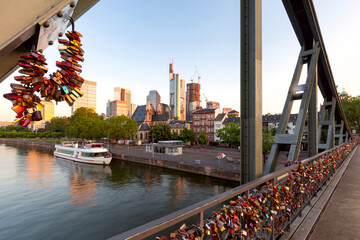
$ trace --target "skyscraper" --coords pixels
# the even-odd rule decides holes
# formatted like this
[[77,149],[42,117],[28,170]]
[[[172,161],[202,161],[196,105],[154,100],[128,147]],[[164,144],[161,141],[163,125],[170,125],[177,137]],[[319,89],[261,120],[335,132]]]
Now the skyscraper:
[[159,105],[161,102],[161,98],[159,94],[156,90],[151,90],[153,91],[149,91],[149,95],[146,98],[146,103],[148,100],[153,107],[154,107],[154,108],[156,112]]
[[[109,112],[114,110],[117,109],[116,111],[111,113],[110,116],[120,115],[124,115],[128,117],[131,117],[131,91],[127,89],[118,87],[115,87],[114,90],[114,101],[111,102],[109,106]],[[117,106],[112,106],[112,104],[114,104]]]
[[170,83],[170,118],[178,117],[178,119],[184,121],[186,117],[185,106],[185,80],[181,79],[179,74],[175,74],[173,71],[173,63],[170,63],[169,67]]
[[77,109],[82,107],[91,108],[96,112],[96,82],[85,80],[83,84],[82,85],[81,91],[82,91],[84,95],[76,100],[73,105],[71,109],[71,114],[72,116]]
[[200,84],[198,83],[189,83],[187,84],[186,99],[186,121],[192,121],[192,114],[199,106],[200,108]]

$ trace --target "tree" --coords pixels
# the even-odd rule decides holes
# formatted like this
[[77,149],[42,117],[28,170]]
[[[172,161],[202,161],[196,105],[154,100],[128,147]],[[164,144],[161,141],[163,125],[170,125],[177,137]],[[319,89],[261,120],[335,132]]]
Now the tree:
[[275,135],[277,131],[277,127],[273,126],[269,126],[271,127],[267,127],[267,129],[265,129],[265,133],[267,133],[271,135],[271,136],[275,136]]
[[170,127],[168,124],[160,122],[155,124],[150,127],[150,131],[149,134],[153,142],[156,142],[160,140],[166,140],[170,139],[171,135],[171,132]]
[[106,136],[106,125],[105,121],[99,119],[101,118],[97,115],[93,109],[83,107],[76,110],[74,114],[70,119],[71,122],[65,131],[66,136],[84,139],[99,139]]
[[181,139],[180,135],[176,132],[172,132],[171,135],[171,139],[174,140],[181,140]]
[[184,128],[181,133],[180,135],[181,139],[185,142],[194,142],[195,140],[195,134],[193,130],[192,129]]
[[344,97],[346,98],[341,99],[341,103],[349,126],[352,130],[356,130],[356,132],[359,132],[360,130],[360,96],[354,97],[350,96]]
[[229,144],[230,147],[236,147],[240,145],[240,125],[235,123],[228,123],[223,128],[216,131],[217,136],[224,142],[228,144]]
[[123,115],[121,116],[114,116],[108,119],[107,120],[106,129],[105,131],[107,135],[108,133],[109,138],[114,139],[117,141],[120,139],[130,139],[132,138],[136,135],[138,127],[137,126],[136,120],[127,118],[127,117]]
[[200,135],[198,136],[198,140],[199,144],[204,145],[208,143],[208,138],[204,131],[201,131]]
[[171,119],[175,120],[179,120],[179,118],[180,117],[176,116]]
[[262,148],[263,158],[265,161],[265,155],[269,154],[270,151],[273,143],[274,137],[274,136],[267,132],[264,132],[262,136]]
[[70,123],[70,118],[66,117],[54,117],[49,121],[45,123],[45,130],[49,132],[53,132],[60,133],[61,136],[65,136],[65,132],[67,127]]

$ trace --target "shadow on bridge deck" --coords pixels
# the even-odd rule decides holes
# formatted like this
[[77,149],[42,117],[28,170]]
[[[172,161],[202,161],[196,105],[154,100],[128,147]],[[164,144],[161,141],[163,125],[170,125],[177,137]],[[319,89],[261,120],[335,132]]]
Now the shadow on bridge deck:
[[327,199],[326,193],[323,193],[326,201],[319,199],[291,239],[293,240],[304,239],[316,240],[343,239],[360,239],[360,173],[360,147],[358,147],[347,165],[344,166],[344,171],[339,170],[339,181],[337,182],[335,177],[333,182],[330,183],[327,189],[329,191],[328,195],[329,199]]

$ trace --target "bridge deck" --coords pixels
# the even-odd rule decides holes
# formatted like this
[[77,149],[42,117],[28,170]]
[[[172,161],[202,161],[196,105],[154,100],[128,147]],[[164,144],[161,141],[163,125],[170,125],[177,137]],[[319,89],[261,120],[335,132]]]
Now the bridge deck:
[[312,240],[345,239],[359,239],[360,233],[360,186],[359,188],[360,180],[360,147],[358,147],[345,171],[327,204],[316,223],[311,234],[308,239]]

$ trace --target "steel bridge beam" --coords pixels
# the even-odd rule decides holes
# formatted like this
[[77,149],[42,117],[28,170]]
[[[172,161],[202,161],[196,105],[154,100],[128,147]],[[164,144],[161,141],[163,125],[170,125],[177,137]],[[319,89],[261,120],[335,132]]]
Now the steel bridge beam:
[[[75,20],[82,16],[82,15],[100,0],[34,0],[30,1],[26,0],[18,0],[16,1],[1,1],[0,6],[0,25],[2,31],[0,35],[0,83],[18,68],[18,61],[20,56],[27,55],[32,48],[33,44],[38,42],[40,30],[48,20],[54,17],[56,18],[58,13],[68,7],[74,2],[75,4],[75,9],[72,9],[71,14],[73,19]],[[50,25],[49,29],[57,34],[58,28]],[[46,41],[46,46],[42,46],[43,50],[49,45]],[[42,40],[46,40],[44,36]]]
[[241,184],[254,180],[262,176],[262,170],[263,166],[262,159],[262,36],[261,13],[261,0],[242,0],[241,3],[241,87]]

